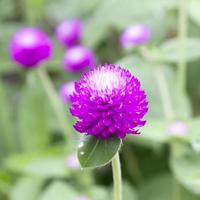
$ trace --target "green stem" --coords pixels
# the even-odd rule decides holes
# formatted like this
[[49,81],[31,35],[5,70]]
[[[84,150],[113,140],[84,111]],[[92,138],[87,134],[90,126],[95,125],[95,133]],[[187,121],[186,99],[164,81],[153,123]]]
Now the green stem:
[[181,200],[182,199],[181,190],[181,186],[177,180],[175,178],[174,180],[174,200]]
[[187,38],[188,20],[188,11],[187,13],[188,5],[188,1],[190,0],[180,0],[179,13],[179,24],[178,22],[179,31],[178,29],[179,35],[179,43],[180,41],[179,50],[179,57],[177,69],[177,86],[178,90],[180,93],[180,95],[185,94],[186,80],[186,73],[187,67],[186,52]]
[[168,120],[172,120],[175,116],[174,117],[174,113],[172,105],[171,99],[168,88],[166,79],[165,78],[164,74],[161,68],[158,68],[156,72],[156,77],[158,84],[159,89],[161,97],[161,101],[163,105],[164,114],[166,119]]
[[[37,69],[38,75],[44,88],[46,92],[53,109],[55,113],[60,127],[63,133],[67,143],[67,148],[70,149],[72,148],[73,141],[71,137],[71,133],[72,131],[70,127],[70,126],[67,125],[67,114],[64,113],[64,110],[61,102],[58,96],[53,84],[44,68],[41,67]],[[70,121],[69,117],[68,120],[69,121]]]
[[9,105],[6,92],[4,86],[2,82],[1,77],[0,78],[0,96],[1,102],[3,106],[1,106],[0,111],[0,122],[1,128],[0,132],[3,138],[3,142],[2,144],[5,148],[8,153],[14,152],[16,149],[16,141],[14,137],[13,125],[12,120],[10,115],[11,111]]
[[117,153],[112,160],[112,168],[113,174],[114,190],[114,200],[122,200],[122,185],[121,170],[120,162],[119,153]]

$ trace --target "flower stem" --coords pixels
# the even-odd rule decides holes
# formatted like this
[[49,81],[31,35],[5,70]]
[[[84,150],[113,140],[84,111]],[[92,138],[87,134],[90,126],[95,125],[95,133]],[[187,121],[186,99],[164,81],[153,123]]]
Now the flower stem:
[[167,80],[165,78],[164,73],[162,69],[163,68],[158,68],[156,72],[156,77],[158,85],[160,92],[161,97],[161,101],[163,105],[163,109],[165,117],[167,120],[171,120],[174,119],[175,116],[172,105],[171,98],[168,87]]
[[71,135],[72,129],[71,131],[70,126],[68,126],[66,122],[67,120],[67,114],[64,113],[62,104],[58,96],[53,84],[44,68],[41,67],[37,69],[38,75],[44,88],[46,92],[53,109],[55,113],[60,127],[64,135],[64,137],[67,143],[67,148],[71,150],[72,146],[73,143],[71,139]]
[[177,87],[180,94],[180,95],[185,94],[186,80],[186,73],[187,67],[186,52],[187,38],[188,20],[188,11],[187,13],[188,5],[188,0],[180,0],[179,13],[179,31],[178,29],[179,41],[180,45],[179,46],[179,57],[177,69]]
[[122,200],[122,186],[121,173],[121,169],[120,162],[119,153],[117,153],[112,160],[112,168],[113,174],[114,190],[114,200]]
[[[5,148],[6,152],[10,153],[14,152],[17,148],[15,140],[13,133],[14,132],[13,129],[12,122],[10,114],[11,113],[10,111],[9,104],[7,101],[7,95],[3,83],[2,85],[1,75],[0,78],[0,94],[1,104],[4,106],[1,106],[0,111],[0,117],[1,123],[0,121],[1,127],[1,134],[3,138],[3,140],[2,144]],[[3,153],[0,155],[4,155]],[[3,151],[3,148],[2,149]]]

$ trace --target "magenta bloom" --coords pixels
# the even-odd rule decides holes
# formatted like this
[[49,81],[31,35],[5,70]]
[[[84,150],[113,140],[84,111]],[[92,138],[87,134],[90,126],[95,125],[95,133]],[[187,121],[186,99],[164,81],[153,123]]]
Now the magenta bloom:
[[75,199],[76,200],[90,200],[85,196],[80,196]]
[[80,166],[77,156],[74,154],[70,154],[67,158],[66,162],[66,166],[72,169],[76,169],[80,167]]
[[50,41],[47,35],[39,29],[37,28],[24,28],[15,33],[15,34],[12,39],[10,45],[10,53],[13,60],[15,62],[25,68],[31,68],[35,67],[42,61],[49,58],[51,56],[52,50],[52,46]]
[[167,128],[167,132],[171,135],[178,136],[183,136],[187,134],[188,132],[188,126],[184,123],[180,121],[177,121],[169,125],[168,130]]
[[93,65],[95,61],[95,56],[93,52],[88,48],[81,46],[75,46],[66,51],[65,55],[63,60],[64,68],[66,71],[75,72],[79,72],[84,70],[84,69]]
[[146,26],[142,24],[137,24],[139,25],[134,25],[130,26],[121,34],[120,39],[120,43],[122,47],[129,47],[143,44],[148,43],[151,37],[151,30]]
[[62,45],[66,47],[70,47],[76,45],[80,43],[82,32],[82,22],[77,20],[72,20],[68,21],[65,21],[59,24],[56,29],[56,36],[58,40]]
[[74,126],[77,131],[84,134],[96,136],[98,138],[107,139],[114,135],[119,138],[124,138],[128,134],[138,134],[139,127],[144,126],[145,122],[143,118],[148,109],[148,105],[145,92],[141,89],[139,80],[135,77],[126,69],[110,64],[105,64],[104,66],[100,66],[96,69],[92,69],[87,73],[83,74],[80,81],[75,84],[75,93],[71,97],[72,106],[70,111],[72,115],[78,118],[78,120]]
[[64,103],[70,102],[70,95],[72,95],[75,90],[74,83],[75,85],[75,81],[72,81],[68,82],[62,85],[60,88],[59,94],[61,98]]

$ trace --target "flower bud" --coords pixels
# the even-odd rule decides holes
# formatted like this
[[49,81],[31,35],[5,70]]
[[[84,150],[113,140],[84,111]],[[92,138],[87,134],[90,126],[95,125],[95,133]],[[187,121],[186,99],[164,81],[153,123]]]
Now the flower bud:
[[64,103],[66,103],[70,102],[70,95],[72,95],[75,90],[74,86],[75,87],[74,83],[75,85],[75,81],[69,81],[71,82],[64,83],[60,88],[60,89],[59,93],[60,97]]
[[42,31],[38,28],[28,27],[30,28],[25,28],[18,31],[15,34],[11,40],[10,47],[10,52],[12,60],[16,63],[21,65],[24,68],[33,68],[38,66],[38,64],[47,59],[51,56],[52,52],[52,45],[47,35]]
[[145,25],[141,24],[137,24],[139,25],[132,25],[130,26],[121,34],[120,39],[120,43],[122,47],[129,47],[133,46],[140,45],[147,43],[148,43],[151,37],[151,32],[150,28]]
[[69,21],[65,21],[59,24],[56,29],[56,36],[58,40],[62,45],[66,47],[70,47],[76,45],[80,43],[82,32],[82,23],[80,21],[76,20],[71,20]]
[[167,131],[170,135],[177,136],[183,136],[187,134],[188,132],[188,126],[184,123],[180,121],[177,121],[169,125]]
[[95,56],[93,52],[88,48],[81,46],[75,46],[66,51],[65,55],[64,56],[63,62],[64,68],[66,71],[75,72],[79,72],[84,70],[85,68],[90,67],[94,64],[95,58]]

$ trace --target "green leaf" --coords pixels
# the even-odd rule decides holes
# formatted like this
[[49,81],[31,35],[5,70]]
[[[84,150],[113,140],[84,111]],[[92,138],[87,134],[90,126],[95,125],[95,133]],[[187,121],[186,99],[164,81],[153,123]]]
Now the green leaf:
[[99,2],[102,2],[99,0],[92,0],[94,1],[88,0],[59,0],[55,2],[54,0],[48,0],[48,4],[46,4],[45,11],[48,18],[53,19],[51,18],[55,19],[53,20],[60,21],[72,18],[78,18],[83,16],[89,14],[94,11]]
[[177,180],[181,183],[189,190],[194,193],[199,194],[200,194],[200,167],[199,169],[200,163],[200,155],[199,153],[195,153],[189,146],[178,144],[173,144],[172,155],[170,161],[171,168]]
[[49,105],[39,79],[37,75],[34,71],[32,71],[28,74],[27,78],[27,82],[23,92],[18,111],[19,127],[20,141],[23,149],[28,151],[32,151],[41,149],[45,148],[48,144],[50,139],[49,130]]
[[[164,61],[171,62],[178,62],[179,58],[179,53],[180,45],[181,45],[178,39],[179,38],[175,38],[167,41],[163,44],[161,45],[161,49],[162,59],[163,57]],[[198,38],[188,38],[187,41],[186,53],[186,57],[187,61],[192,61],[200,58],[200,39]]]
[[2,196],[7,196],[10,190],[11,185],[13,180],[11,179],[13,178],[11,173],[7,171],[4,169],[0,169],[0,200],[1,198],[4,199]]
[[121,146],[121,140],[116,138],[117,137],[113,137],[108,140],[103,140],[95,138],[97,137],[91,136],[84,136],[78,147],[78,158],[82,168],[94,168],[99,167],[108,163],[109,163],[114,156],[119,150]]
[[200,27],[200,11],[199,13],[200,7],[200,1],[198,0],[190,0],[189,7],[189,13],[193,21],[196,22]]
[[173,177],[169,174],[165,173],[167,174],[159,174],[149,179],[146,179],[143,184],[142,183],[139,189],[140,197],[139,199],[144,200],[162,200],[176,199],[185,200],[198,200],[199,197],[189,192],[175,181]]
[[55,181],[48,187],[47,188],[39,198],[39,200],[70,200],[74,200],[79,196],[77,192],[76,192],[74,188],[64,182],[60,181]]
[[31,177],[25,177],[18,179],[18,180],[15,184],[11,189],[10,194],[10,200],[28,200],[26,199],[32,200],[36,200],[39,193],[41,189],[44,182],[44,180],[42,179]]
[[12,156],[5,161],[5,166],[14,172],[15,172],[36,176],[47,178],[58,177],[65,177],[69,175],[69,171],[67,167],[66,166],[65,162],[67,154],[66,153],[63,149],[59,148],[51,147],[51,149],[47,149],[42,151],[26,153],[24,154],[19,154]]

